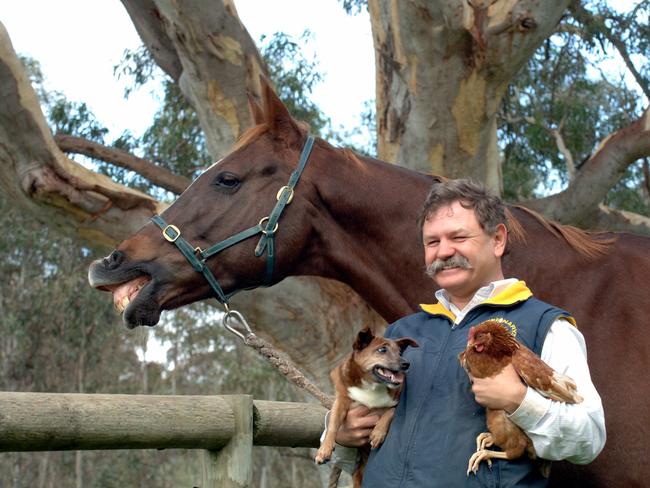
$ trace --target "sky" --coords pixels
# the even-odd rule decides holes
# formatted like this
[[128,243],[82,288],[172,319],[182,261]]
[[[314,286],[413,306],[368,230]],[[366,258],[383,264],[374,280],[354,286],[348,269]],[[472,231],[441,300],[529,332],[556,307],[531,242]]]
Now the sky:
[[[146,129],[159,102],[152,88],[146,87],[124,100],[125,80],[118,81],[113,74],[113,67],[118,64],[125,49],[135,49],[142,44],[120,0],[59,0],[55,2],[43,0],[4,1],[0,2],[0,20],[7,30],[17,53],[29,56],[39,61],[46,79],[46,89],[62,91],[70,101],[85,102],[101,123],[109,129],[115,138],[128,128],[136,137]],[[308,28],[314,35],[305,50],[306,54],[314,56],[325,79],[314,91],[313,99],[325,114],[331,118],[335,130],[341,126],[348,130],[359,124],[364,101],[374,98],[374,56],[369,21],[366,13],[351,17],[345,13],[338,0],[235,0],[236,6],[241,19],[255,42],[259,43],[260,36],[282,31],[297,39]]]

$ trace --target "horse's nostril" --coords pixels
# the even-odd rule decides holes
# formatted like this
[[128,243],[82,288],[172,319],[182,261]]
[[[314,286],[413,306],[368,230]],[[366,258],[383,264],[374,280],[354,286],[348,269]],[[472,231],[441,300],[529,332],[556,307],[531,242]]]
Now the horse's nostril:
[[124,260],[124,255],[122,252],[115,250],[108,257],[104,258],[103,263],[106,269],[112,270],[120,266]]

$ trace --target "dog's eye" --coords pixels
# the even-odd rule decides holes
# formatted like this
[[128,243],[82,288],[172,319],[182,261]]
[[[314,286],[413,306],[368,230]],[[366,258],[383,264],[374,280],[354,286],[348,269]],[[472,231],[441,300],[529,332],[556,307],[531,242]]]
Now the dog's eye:
[[387,348],[384,346],[383,346],[379,348],[378,347],[377,352],[381,354],[385,354],[387,352]]

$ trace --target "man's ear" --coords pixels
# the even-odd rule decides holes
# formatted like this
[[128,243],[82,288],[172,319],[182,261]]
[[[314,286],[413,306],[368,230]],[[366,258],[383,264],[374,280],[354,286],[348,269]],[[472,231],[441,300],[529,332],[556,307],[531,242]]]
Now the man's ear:
[[494,241],[494,252],[497,257],[502,257],[505,251],[507,242],[507,237],[508,235],[506,226],[502,223],[497,225],[495,233],[493,237]]
[[403,353],[406,348],[410,346],[411,347],[418,348],[419,344],[414,340],[408,337],[404,338],[401,338],[395,341],[398,345],[400,349],[400,353]]
[[359,332],[353,345],[353,350],[357,351],[361,350],[368,346],[372,342],[374,335],[370,328],[366,326]]

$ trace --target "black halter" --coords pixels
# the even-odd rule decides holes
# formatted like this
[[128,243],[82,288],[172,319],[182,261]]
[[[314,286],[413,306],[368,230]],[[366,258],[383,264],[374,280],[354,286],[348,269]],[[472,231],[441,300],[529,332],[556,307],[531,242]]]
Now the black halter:
[[275,234],[279,227],[278,221],[284,209],[293,200],[294,190],[305,167],[312,149],[315,138],[309,134],[303,148],[296,170],[291,174],[288,184],[279,189],[276,197],[277,201],[269,216],[262,218],[258,224],[221,241],[205,250],[191,245],[181,236],[181,232],[176,226],[169,224],[159,215],[154,215],[151,219],[162,231],[163,238],[174,244],[191,264],[195,271],[202,273],[215,293],[218,300],[227,307],[229,298],[240,290],[236,290],[226,295],[215,277],[206,264],[207,259],[236,244],[260,233],[262,234],[255,250],[255,257],[261,257],[265,251],[267,255],[266,276],[266,286],[270,285],[273,273],[275,260],[274,241]]

